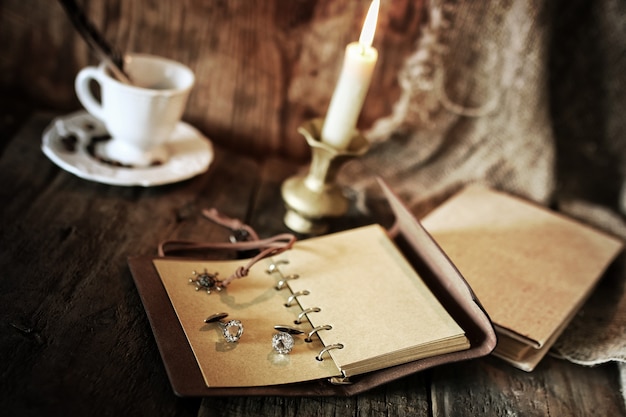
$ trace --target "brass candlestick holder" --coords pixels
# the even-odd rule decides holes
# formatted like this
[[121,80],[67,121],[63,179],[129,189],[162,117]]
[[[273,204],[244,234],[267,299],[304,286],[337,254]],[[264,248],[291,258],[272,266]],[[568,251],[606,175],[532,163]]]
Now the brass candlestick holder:
[[332,217],[338,217],[343,215],[349,210],[349,201],[335,181],[339,169],[343,163],[352,158],[365,154],[369,148],[369,143],[359,131],[355,130],[353,137],[347,149],[343,150],[335,148],[321,141],[321,131],[323,124],[323,119],[311,119],[297,129],[305,138],[312,151],[312,158],[309,171],[306,175],[298,175],[288,178],[283,184],[281,190],[283,199],[287,209],[283,222],[292,230],[299,233],[315,235],[324,233],[329,228],[325,218]]

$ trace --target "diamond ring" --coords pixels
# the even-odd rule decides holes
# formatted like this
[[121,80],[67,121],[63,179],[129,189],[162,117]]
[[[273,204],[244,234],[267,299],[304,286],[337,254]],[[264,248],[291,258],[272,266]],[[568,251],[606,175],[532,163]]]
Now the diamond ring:
[[212,315],[205,319],[205,323],[209,324],[214,323],[218,324],[222,330],[223,336],[226,341],[230,343],[233,343],[238,341],[242,335],[244,330],[241,321],[237,320],[230,320],[226,323],[223,319],[229,315],[226,313],[218,313]]
[[293,348],[295,344],[294,339],[292,335],[299,335],[304,333],[303,331],[289,326],[278,325],[273,327],[279,332],[273,336],[272,341],[272,346],[275,351],[280,354],[286,354],[290,353]]

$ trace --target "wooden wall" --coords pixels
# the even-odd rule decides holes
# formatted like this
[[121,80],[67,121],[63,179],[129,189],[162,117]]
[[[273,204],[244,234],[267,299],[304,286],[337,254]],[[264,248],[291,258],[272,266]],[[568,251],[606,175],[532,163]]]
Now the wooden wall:
[[[295,128],[305,119],[324,115],[336,82],[346,44],[358,38],[370,0],[180,0],[132,0],[78,0],[97,27],[102,29],[107,39],[126,51],[156,54],[179,60],[194,69],[197,80],[184,118],[209,136],[215,142],[259,155],[275,154],[300,159],[308,158],[308,149]],[[73,89],[73,80],[80,67],[96,64],[96,59],[73,28],[60,5],[53,0],[2,0],[0,4],[0,93],[18,95],[39,105],[63,111],[72,111],[80,108]],[[374,45],[379,51],[379,59],[370,91],[363,110],[360,125],[367,129],[375,119],[389,114],[400,90],[396,78],[405,58],[414,47],[424,15],[421,0],[388,0],[382,2]]]

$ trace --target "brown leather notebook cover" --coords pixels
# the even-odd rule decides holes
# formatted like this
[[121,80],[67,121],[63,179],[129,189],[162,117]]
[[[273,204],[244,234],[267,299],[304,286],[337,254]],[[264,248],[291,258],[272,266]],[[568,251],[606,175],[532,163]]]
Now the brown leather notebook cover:
[[435,356],[355,376],[349,384],[334,385],[326,378],[300,383],[247,387],[207,387],[193,352],[165,289],[153,263],[154,257],[130,257],[128,263],[148,317],[174,392],[179,396],[270,395],[293,396],[324,396],[335,395],[346,396],[360,393],[385,383],[437,365],[471,359],[487,355],[496,347],[496,335],[490,320],[464,279],[431,237],[385,184],[380,182],[397,218],[400,231],[395,241],[405,256],[440,302],[463,329],[470,342],[470,349]]

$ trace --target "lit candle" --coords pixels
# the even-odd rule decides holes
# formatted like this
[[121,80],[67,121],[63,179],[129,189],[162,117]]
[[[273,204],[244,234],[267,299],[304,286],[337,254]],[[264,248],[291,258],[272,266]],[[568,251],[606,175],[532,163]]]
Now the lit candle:
[[349,145],[370,84],[372,75],[378,56],[378,52],[372,45],[378,16],[379,0],[373,0],[368,11],[358,42],[354,42],[347,45],[343,65],[336,88],[331,99],[322,130],[321,137],[323,142],[338,149],[346,149]]

